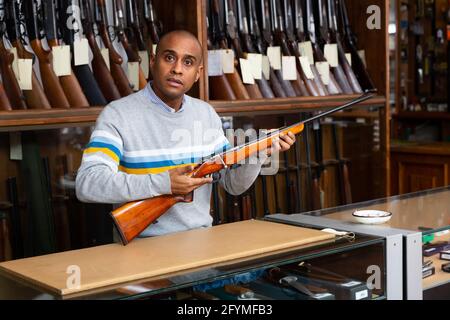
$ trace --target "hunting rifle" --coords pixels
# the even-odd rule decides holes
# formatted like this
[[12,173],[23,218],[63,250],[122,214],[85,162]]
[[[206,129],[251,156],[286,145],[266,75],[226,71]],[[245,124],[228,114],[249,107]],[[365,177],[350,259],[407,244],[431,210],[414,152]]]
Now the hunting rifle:
[[[319,114],[306,120],[287,127],[280,128],[270,133],[264,137],[236,147],[207,159],[193,169],[188,175],[194,178],[199,178],[211,175],[238,163],[266,149],[271,146],[273,141],[281,135],[290,132],[297,134],[301,133],[304,129],[305,125],[336,112],[343,110],[369,99],[374,96],[374,92],[367,92],[359,97],[343,105],[328,111]],[[165,195],[137,201],[130,202],[115,210],[111,214],[114,223],[120,235],[123,244],[126,245],[141,233],[145,229],[174,205],[178,203],[189,203],[193,201],[193,193],[186,195]]]

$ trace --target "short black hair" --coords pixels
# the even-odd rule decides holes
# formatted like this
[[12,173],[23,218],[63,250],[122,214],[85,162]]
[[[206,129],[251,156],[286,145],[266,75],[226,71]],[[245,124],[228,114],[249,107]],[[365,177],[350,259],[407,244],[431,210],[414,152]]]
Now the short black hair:
[[[202,45],[196,36],[192,33],[186,30],[183,30],[179,29],[181,30],[176,30],[170,31],[164,34],[160,37],[159,43],[160,43],[166,38],[173,35],[178,35],[186,37],[191,39],[195,41],[198,45],[201,50],[199,51],[201,52],[200,61],[201,63],[203,60],[203,49]],[[160,46],[158,45],[156,48],[155,57],[158,55]]]

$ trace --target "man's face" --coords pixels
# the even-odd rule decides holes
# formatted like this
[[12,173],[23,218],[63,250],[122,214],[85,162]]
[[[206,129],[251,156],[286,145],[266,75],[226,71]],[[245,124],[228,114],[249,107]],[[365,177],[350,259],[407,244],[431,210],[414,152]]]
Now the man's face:
[[188,37],[174,35],[167,38],[158,45],[158,55],[152,58],[150,63],[153,77],[153,84],[154,88],[170,100],[181,98],[185,93],[189,91],[195,82],[199,79],[202,68],[202,55],[201,48],[195,40]]

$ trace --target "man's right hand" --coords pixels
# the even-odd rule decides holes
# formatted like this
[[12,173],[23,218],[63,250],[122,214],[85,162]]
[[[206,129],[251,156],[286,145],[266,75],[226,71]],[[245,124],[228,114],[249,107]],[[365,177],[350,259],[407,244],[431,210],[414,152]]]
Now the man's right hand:
[[177,195],[186,195],[190,193],[196,189],[206,184],[213,182],[213,178],[193,178],[188,176],[189,171],[190,172],[195,168],[192,166],[188,166],[169,170],[170,179],[171,183],[171,188],[172,194]]

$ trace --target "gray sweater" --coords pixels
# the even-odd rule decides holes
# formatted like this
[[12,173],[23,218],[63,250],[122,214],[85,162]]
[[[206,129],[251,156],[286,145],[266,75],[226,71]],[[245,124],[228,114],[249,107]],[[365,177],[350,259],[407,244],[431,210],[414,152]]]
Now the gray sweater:
[[[185,95],[181,110],[175,112],[156,96],[149,84],[143,90],[109,104],[100,114],[88,145],[84,151],[82,162],[76,178],[76,193],[79,200],[85,202],[119,204],[172,193],[168,170],[181,166],[198,163],[205,157],[219,153],[230,146],[223,132],[220,118],[210,105],[200,100]],[[175,205],[162,216],[157,221],[142,232],[141,236],[153,236],[203,227],[209,227],[212,223],[210,212],[211,185],[205,185],[194,191],[194,203],[180,203]],[[244,164],[235,169],[222,169],[220,182],[227,192],[234,195],[242,194],[254,183],[266,158],[262,156],[255,164]]]

